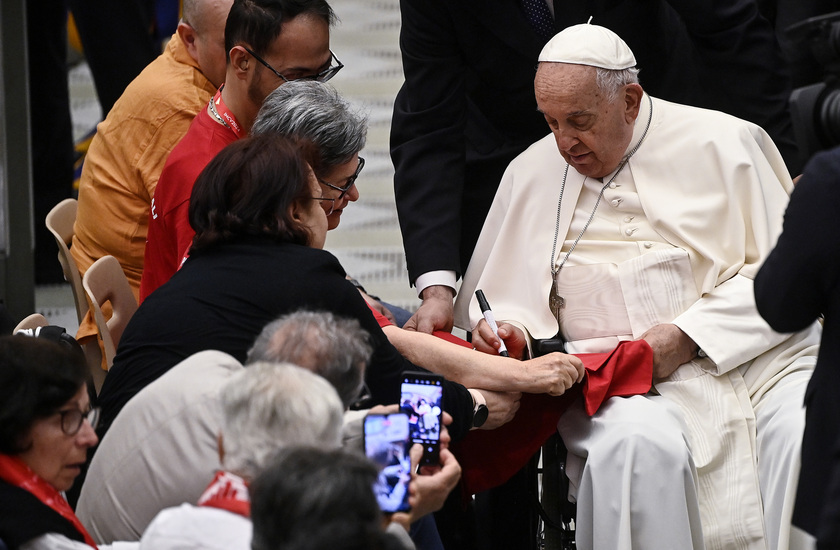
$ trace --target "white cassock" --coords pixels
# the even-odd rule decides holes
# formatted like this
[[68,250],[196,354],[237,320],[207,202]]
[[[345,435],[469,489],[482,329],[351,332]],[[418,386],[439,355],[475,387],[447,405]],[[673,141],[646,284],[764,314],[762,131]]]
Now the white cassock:
[[[753,277],[778,238],[792,183],[777,149],[762,128],[727,115],[652,99],[651,125],[642,145],[604,193],[591,223],[559,274],[557,284],[567,303],[560,316],[569,352],[609,351],[621,340],[639,338],[648,328],[661,323],[676,323],[707,355],[684,364],[645,397],[611,399],[592,419],[573,407],[557,425],[570,452],[569,471],[578,506],[578,548],[610,549],[784,549],[805,547],[789,530],[799,464],[799,449],[804,420],[803,395],[817,353],[819,326],[792,335],[775,333],[757,314],[753,294]],[[501,182],[456,301],[456,325],[469,330],[482,318],[472,294],[481,287],[498,318],[519,326],[532,338],[551,338],[559,327],[547,304],[552,281],[550,263],[556,223],[559,230],[555,261],[559,264],[590,216],[602,187],[614,174],[600,180],[587,179],[570,167],[558,220],[558,198],[566,165],[551,134],[530,147],[510,164]],[[645,94],[628,153],[643,136],[651,106]]]

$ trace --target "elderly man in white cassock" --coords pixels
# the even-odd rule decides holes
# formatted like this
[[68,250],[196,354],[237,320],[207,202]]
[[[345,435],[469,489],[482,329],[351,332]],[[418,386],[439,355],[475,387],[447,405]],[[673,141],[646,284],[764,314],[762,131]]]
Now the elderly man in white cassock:
[[626,44],[610,30],[594,25],[577,25],[560,32],[542,50],[535,80],[536,100],[552,132],[516,158],[505,173],[458,296],[456,323],[474,334],[475,348],[494,353],[499,343],[471,296],[482,288],[500,324],[499,333],[513,356],[536,352],[538,340],[563,337],[568,353],[607,352],[623,340],[645,339],[654,351],[654,385],[649,395],[609,399],[592,418],[577,403],[559,421],[558,430],[570,452],[567,467],[577,505],[577,547],[581,549],[780,549],[809,547],[800,533],[792,533],[790,519],[798,472],[800,442],[804,424],[803,398],[817,354],[819,326],[794,334],[776,334],[755,311],[752,279],[778,237],[792,182],[778,151],[762,128],[722,113],[674,104],[649,97],[638,83],[636,60]]

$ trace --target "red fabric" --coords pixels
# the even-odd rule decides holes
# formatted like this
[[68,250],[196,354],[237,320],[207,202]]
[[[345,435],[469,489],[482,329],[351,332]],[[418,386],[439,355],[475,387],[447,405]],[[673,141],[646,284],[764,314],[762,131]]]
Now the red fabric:
[[452,446],[463,469],[462,483],[465,494],[473,494],[490,489],[503,483],[524,466],[527,462],[556,430],[557,423],[562,413],[583,392],[585,410],[591,417],[608,397],[644,394],[650,390],[652,379],[652,350],[644,340],[622,342],[611,353],[583,354],[576,355],[583,360],[587,375],[583,384],[574,387],[561,396],[524,394],[518,412],[512,421],[494,430],[471,430],[464,440]]
[[222,509],[250,519],[250,499],[248,485],[242,478],[229,472],[218,471],[213,480],[198,500],[198,505]]
[[[518,412],[512,421],[494,430],[471,430],[463,441],[453,444],[453,449],[462,467],[462,484],[465,494],[470,495],[490,489],[503,483],[524,466],[527,462],[556,430],[560,415],[583,393],[585,412],[592,417],[606,399],[616,396],[628,396],[648,393],[652,384],[652,350],[645,340],[620,342],[612,352],[576,355],[583,361],[586,372],[583,384],[575,386],[561,396],[556,397],[545,394],[523,394]],[[465,347],[472,348],[470,343],[447,332],[435,331],[434,336]],[[387,318],[370,308],[382,328],[392,324]]]
[[97,548],[93,539],[76,516],[64,497],[51,485],[28,467],[23,461],[16,457],[0,454],[0,478],[8,483],[32,494],[45,505],[52,509],[73,525],[78,532],[84,537],[85,543],[93,548]]
[[189,200],[196,179],[207,164],[227,145],[237,140],[236,132],[212,119],[205,108],[198,113],[186,134],[168,157],[156,187],[151,205],[140,290],[140,302],[171,277],[179,269],[184,255],[190,247],[194,233],[188,219]]
[[383,328],[387,326],[391,326],[393,324],[390,320],[375,309],[368,303],[367,305],[373,314],[378,323],[381,328]]

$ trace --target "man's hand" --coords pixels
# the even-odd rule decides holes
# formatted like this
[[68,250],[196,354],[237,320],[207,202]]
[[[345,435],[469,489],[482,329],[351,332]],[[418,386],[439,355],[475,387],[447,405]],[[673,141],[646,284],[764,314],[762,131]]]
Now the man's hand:
[[472,344],[475,349],[482,352],[494,355],[498,355],[498,351],[500,346],[500,337],[504,341],[510,357],[518,359],[522,358],[527,345],[527,339],[522,330],[515,326],[508,323],[502,323],[498,325],[499,337],[496,337],[486,320],[482,319],[475,328],[472,333]]
[[697,354],[698,348],[697,344],[678,327],[672,324],[660,324],[651,328],[640,337],[651,346],[653,353],[653,379],[657,380],[665,378],[672,374],[678,367],[694,358]]
[[479,391],[485,399],[489,414],[485,424],[478,429],[491,430],[500,427],[513,419],[520,405],[521,392],[499,392],[482,389],[474,391]]
[[[410,513],[394,513],[391,520],[397,522],[407,529],[410,524],[423,516],[441,509],[447,497],[457,484],[461,475],[461,468],[454,455],[447,449],[442,449],[440,453],[440,465],[421,467],[420,471],[421,475],[412,474],[412,480],[409,486],[409,503],[411,507]],[[423,453],[423,448],[421,444],[416,444],[411,447],[410,453],[413,471],[415,470]]]
[[422,293],[423,302],[414,315],[408,320],[403,328],[409,330],[423,332],[430,334],[437,330],[451,332],[454,320],[454,308],[453,304],[454,290],[446,286],[436,285],[425,288]]
[[521,375],[526,378],[525,383],[527,389],[522,390],[530,393],[545,393],[555,396],[562,395],[573,385],[583,380],[585,372],[582,360],[575,356],[557,352],[553,352],[544,356],[522,362],[521,366],[522,370]]

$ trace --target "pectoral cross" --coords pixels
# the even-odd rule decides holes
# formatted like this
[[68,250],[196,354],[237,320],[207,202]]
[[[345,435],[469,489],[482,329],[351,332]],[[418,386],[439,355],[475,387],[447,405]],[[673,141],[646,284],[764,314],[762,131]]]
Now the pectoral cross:
[[560,321],[560,310],[565,307],[565,300],[559,293],[556,282],[556,276],[553,276],[551,288],[549,296],[549,306],[552,313],[559,323]]

